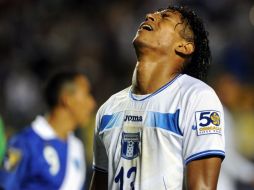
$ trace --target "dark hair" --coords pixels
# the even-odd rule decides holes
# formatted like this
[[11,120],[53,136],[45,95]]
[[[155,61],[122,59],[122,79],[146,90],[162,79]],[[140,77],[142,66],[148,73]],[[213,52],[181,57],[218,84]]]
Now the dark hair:
[[63,72],[59,72],[51,76],[47,82],[44,89],[44,94],[45,100],[47,105],[50,110],[54,108],[59,102],[60,94],[61,96],[61,91],[66,84],[74,82],[77,76],[81,75],[80,73],[73,71],[74,72],[68,71],[61,71]]
[[182,72],[189,75],[204,81],[206,80],[211,60],[211,54],[210,50],[208,37],[208,33],[205,29],[203,22],[196,14],[195,12],[186,7],[178,6],[169,6],[168,9],[171,10],[179,12],[181,14],[183,22],[185,22],[187,26],[183,29],[185,30],[188,26],[193,33],[193,38],[195,39],[192,39],[194,43],[195,49],[191,57],[191,58],[190,62],[184,65]]

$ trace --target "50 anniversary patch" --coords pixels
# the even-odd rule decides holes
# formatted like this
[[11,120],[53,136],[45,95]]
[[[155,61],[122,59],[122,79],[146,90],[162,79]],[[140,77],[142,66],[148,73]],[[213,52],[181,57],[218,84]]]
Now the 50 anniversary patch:
[[207,110],[205,111],[199,111],[195,113],[195,117],[197,128],[197,134],[199,135],[216,134],[222,134],[221,119],[221,113],[218,111],[211,110]]

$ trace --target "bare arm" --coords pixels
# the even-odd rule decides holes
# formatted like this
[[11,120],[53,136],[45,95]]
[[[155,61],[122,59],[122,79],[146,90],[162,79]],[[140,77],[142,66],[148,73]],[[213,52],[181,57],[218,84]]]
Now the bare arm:
[[217,183],[219,175],[222,160],[218,157],[213,157],[209,158],[205,158],[205,159],[191,161],[187,166],[186,176],[187,184],[187,190],[216,190],[217,186]]
[[106,173],[100,172],[95,170],[93,173],[93,174],[90,186],[90,190],[107,190],[108,188],[107,189],[108,183],[108,174]]

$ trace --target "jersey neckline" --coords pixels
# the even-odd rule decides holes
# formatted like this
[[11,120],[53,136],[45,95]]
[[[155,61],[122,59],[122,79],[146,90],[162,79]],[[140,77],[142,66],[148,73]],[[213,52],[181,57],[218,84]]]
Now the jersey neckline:
[[58,137],[58,136],[48,122],[45,116],[38,115],[32,123],[31,126],[32,126],[32,130],[41,138],[45,140],[50,140],[57,139],[62,142],[65,143],[66,143],[71,136],[73,136],[73,134],[71,131],[68,135],[67,139],[65,140],[62,139]]
[[132,99],[136,101],[143,101],[152,97],[153,96],[154,96],[159,93],[165,89],[173,83],[181,76],[184,74],[180,74],[176,76],[174,77],[176,78],[174,78],[170,81],[157,90],[153,93],[152,94],[138,95],[132,93],[132,86],[129,91],[129,95],[131,98]]

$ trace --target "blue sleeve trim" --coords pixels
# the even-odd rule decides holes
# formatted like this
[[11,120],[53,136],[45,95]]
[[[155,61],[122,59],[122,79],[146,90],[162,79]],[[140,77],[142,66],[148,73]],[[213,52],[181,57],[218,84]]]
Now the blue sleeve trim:
[[107,173],[109,172],[105,170],[97,167],[93,165],[93,170],[99,171],[100,172]]
[[188,157],[185,161],[185,165],[186,165],[190,162],[194,160],[196,160],[204,157],[211,156],[219,156],[223,158],[223,160],[225,156],[225,152],[221,150],[210,150],[206,151],[203,151],[192,155]]

